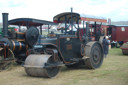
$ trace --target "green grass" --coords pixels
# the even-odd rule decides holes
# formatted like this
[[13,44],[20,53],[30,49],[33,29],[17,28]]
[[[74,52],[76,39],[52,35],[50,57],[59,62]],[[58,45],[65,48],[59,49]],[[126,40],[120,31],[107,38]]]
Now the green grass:
[[[99,68],[95,70],[91,70],[85,69],[84,68],[80,69],[71,70],[72,72],[70,74],[72,75],[72,79],[71,80],[66,82],[65,85],[67,84],[68,85],[94,85],[92,84],[101,85],[128,85],[128,56],[126,56],[122,55],[122,53],[121,49],[117,48],[114,48],[109,50],[109,55],[104,60],[103,65]],[[69,72],[67,71],[66,72],[69,74]],[[66,69],[68,70],[70,69]]]
[[15,66],[11,71],[6,71],[0,72],[0,77],[1,75],[0,81],[0,85],[128,85],[128,56],[126,56],[122,55],[122,51],[118,48],[114,48],[109,50],[109,55],[105,58],[104,59],[102,66],[99,68],[94,70],[90,70],[83,67],[74,69],[70,69],[65,67],[62,67],[62,69],[60,73],[54,78],[50,79],[46,78],[40,78],[27,76],[25,72],[23,67],[19,66]]
[[111,48],[109,51],[109,55],[119,56],[123,56],[122,51],[120,48]]

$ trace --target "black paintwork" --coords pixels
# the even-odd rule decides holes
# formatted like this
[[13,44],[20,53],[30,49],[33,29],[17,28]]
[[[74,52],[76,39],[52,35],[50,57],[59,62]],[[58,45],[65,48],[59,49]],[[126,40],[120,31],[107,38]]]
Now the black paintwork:
[[8,35],[8,13],[2,13],[3,15],[3,31],[4,37],[7,37]]
[[[59,47],[60,51],[62,54],[62,58],[63,56],[66,62],[71,62],[73,58],[80,58],[81,57],[81,53],[80,55],[81,51],[80,53],[81,41],[80,42],[79,38],[75,37],[70,36],[72,37],[66,36],[68,37],[60,37],[59,40],[59,44],[60,42]],[[68,47],[69,45],[69,49]],[[69,39],[69,40],[68,41],[68,39]]]
[[7,22],[11,25],[15,25],[26,26],[40,26],[45,24],[46,25],[51,24],[49,25],[54,25],[56,24],[50,21],[42,20],[30,18],[18,18],[16,19],[10,20]]
[[81,46],[82,42],[81,42],[79,37],[75,35],[63,35],[61,34],[59,35],[55,38],[50,37],[48,38],[40,38],[39,42],[41,42],[36,44],[40,45],[38,44],[43,45],[44,50],[46,48],[50,48],[50,49],[54,48],[58,49],[59,54],[61,55],[62,59],[65,59],[62,61],[69,62],[73,62],[73,59],[76,58],[81,58],[82,57],[80,49],[81,49]]

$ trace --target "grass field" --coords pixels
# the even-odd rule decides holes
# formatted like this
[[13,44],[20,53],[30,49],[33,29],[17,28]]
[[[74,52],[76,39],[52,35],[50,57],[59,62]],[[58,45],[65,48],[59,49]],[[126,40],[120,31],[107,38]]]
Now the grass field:
[[71,69],[64,67],[62,67],[62,69],[60,73],[54,78],[49,79],[47,78],[40,78],[27,76],[25,72],[23,67],[15,65],[12,69],[8,71],[4,71],[0,72],[0,85],[128,85],[128,56],[126,56],[122,55],[122,53],[120,49],[119,49],[114,48],[109,51],[109,55],[105,58],[103,63],[101,67],[95,70],[91,70],[83,68]]

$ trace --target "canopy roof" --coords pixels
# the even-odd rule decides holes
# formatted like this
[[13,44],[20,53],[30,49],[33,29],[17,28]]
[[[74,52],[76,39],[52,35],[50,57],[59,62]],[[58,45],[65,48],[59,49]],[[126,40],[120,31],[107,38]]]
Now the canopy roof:
[[[73,12],[71,15],[71,12],[63,12],[65,13],[61,13],[55,16],[54,16],[53,20],[56,24],[57,23],[65,22],[65,19],[67,20],[67,23],[69,23],[71,19],[72,18],[73,20],[73,22],[77,22],[79,18],[80,19],[86,21],[100,22],[107,23],[107,19],[103,17],[92,16],[83,14],[75,13]],[[72,17],[71,16],[72,15]],[[66,18],[65,18],[65,17],[66,17]]]
[[51,24],[49,25],[55,25],[55,23],[49,21],[41,20],[30,18],[16,18],[18,19],[13,19],[8,21],[9,26],[10,25],[14,25],[27,26],[38,26]]

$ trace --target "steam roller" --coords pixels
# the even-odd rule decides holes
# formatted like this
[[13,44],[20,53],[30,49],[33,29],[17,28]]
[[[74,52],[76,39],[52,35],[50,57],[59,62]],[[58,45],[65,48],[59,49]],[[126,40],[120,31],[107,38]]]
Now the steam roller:
[[[102,64],[103,60],[103,51],[102,42],[103,36],[101,37],[99,26],[97,29],[96,21],[94,25],[95,30],[94,35],[95,36],[91,36],[89,32],[90,28],[88,23],[84,21],[86,18],[81,18],[80,14],[76,13],[69,12],[63,13],[57,15],[52,19],[59,24],[62,22],[62,26],[63,24],[63,20],[65,24],[64,30],[62,27],[60,35],[53,32],[50,33],[48,30],[48,36],[46,37],[39,37],[37,42],[30,51],[30,55],[26,58],[24,67],[27,74],[31,76],[42,77],[46,77],[50,78],[54,77],[59,73],[60,69],[60,67],[64,65],[69,68],[73,67],[82,66],[88,67],[90,69],[95,69],[99,68]],[[76,32],[72,30],[68,31],[68,26],[74,26],[76,27],[71,27],[74,28],[78,27],[76,31]],[[81,19],[83,19],[83,23],[82,28],[84,29],[79,28],[79,23],[77,22]],[[70,21],[70,19],[72,19],[72,23],[69,23]],[[85,22],[86,23],[86,28],[83,26],[85,26]],[[74,22],[76,22],[75,25],[73,23]],[[93,37],[94,37],[94,39],[90,39]],[[76,24],[78,25],[77,27]],[[30,36],[29,34],[27,35]],[[101,20],[100,18],[99,20]],[[98,31],[96,30],[98,29]],[[27,31],[29,32],[29,30]],[[103,21],[104,23],[104,20]]]
[[51,56],[53,55],[46,54],[42,55],[38,54],[40,55],[36,54],[32,54],[28,56],[25,61],[25,65],[24,65],[26,73],[31,76],[40,77],[46,77],[50,78],[55,76],[59,73],[60,69],[60,66],[57,66],[57,62],[55,62],[59,60],[53,60],[55,59]]

